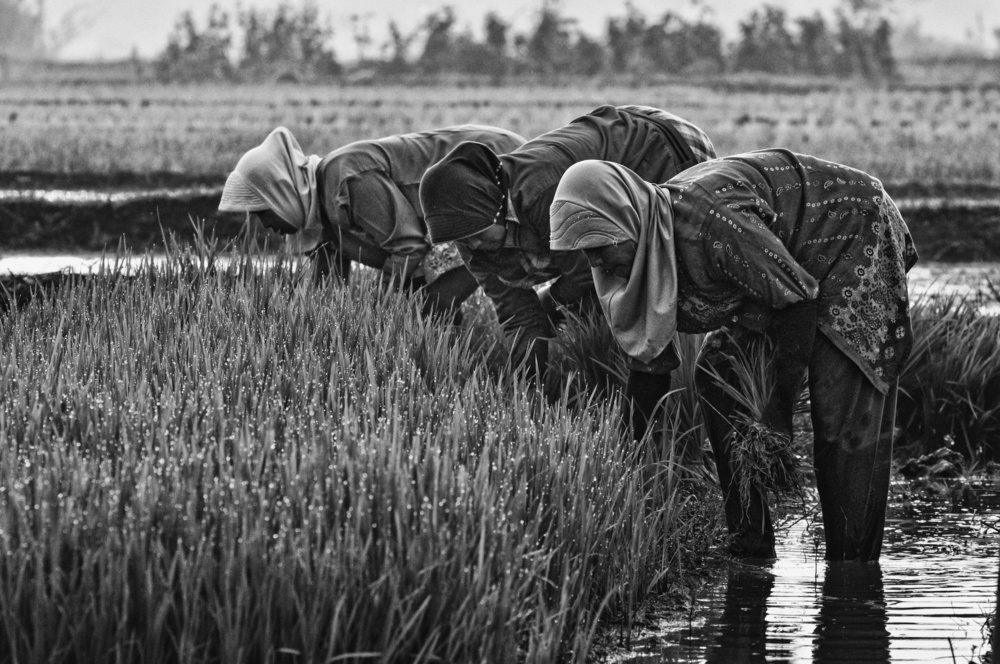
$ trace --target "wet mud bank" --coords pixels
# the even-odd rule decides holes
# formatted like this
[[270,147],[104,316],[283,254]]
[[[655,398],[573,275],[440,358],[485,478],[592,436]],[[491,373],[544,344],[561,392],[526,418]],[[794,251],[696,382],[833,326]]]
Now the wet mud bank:
[[[171,232],[181,241],[194,238],[192,219],[204,221],[206,230],[223,239],[233,238],[243,226],[244,215],[218,212],[225,177],[221,175],[193,175],[167,172],[153,173],[71,174],[23,172],[0,174],[0,251],[100,251],[115,248],[122,242],[135,251],[162,248],[164,232]],[[973,183],[937,184],[887,184],[886,188],[902,210],[924,261],[1000,261],[1000,186]]]
[[[182,244],[196,239],[195,221],[203,222],[205,232],[224,241],[236,237],[244,227],[245,215],[217,211],[225,175],[195,175],[167,172],[94,174],[90,173],[0,172],[0,254],[18,252],[113,252],[121,245],[136,253],[163,250],[164,236],[172,236]],[[1000,187],[987,184],[964,183],[948,184],[894,184],[885,186],[900,207],[914,237],[922,261],[953,262],[1000,261]],[[28,302],[33,295],[58,287],[65,274],[0,274],[0,311]]]
[[[122,242],[137,251],[162,247],[164,232],[172,232],[181,241],[195,237],[191,219],[203,220],[206,230],[223,239],[234,237],[243,226],[244,215],[217,212],[225,175],[192,175],[166,172],[156,173],[70,174],[25,172],[0,174],[0,251],[98,251],[115,248]],[[923,260],[946,261],[1000,261],[1000,187],[988,184],[964,183],[947,184],[899,183],[885,186],[904,213]]]
[[235,237],[243,226],[245,215],[217,212],[225,178],[172,173],[60,174],[26,172],[22,173],[0,173],[0,250],[19,251],[91,251],[114,250],[120,242],[137,251],[162,247],[164,234],[173,234],[181,242],[195,238],[193,220],[203,220],[206,230],[221,238]]

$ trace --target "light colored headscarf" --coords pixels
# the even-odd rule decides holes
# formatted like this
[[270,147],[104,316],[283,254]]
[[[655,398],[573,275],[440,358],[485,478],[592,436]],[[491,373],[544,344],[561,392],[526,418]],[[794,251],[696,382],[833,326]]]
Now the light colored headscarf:
[[316,155],[305,155],[291,132],[282,126],[271,131],[262,144],[245,153],[227,179],[219,207],[219,211],[252,212],[269,209],[298,230],[296,239],[300,249],[307,250],[315,246],[322,232],[320,217],[321,202],[317,193],[317,168],[322,158]]
[[651,362],[665,350],[675,335],[677,302],[677,268],[674,244],[673,214],[668,192],[644,181],[628,168],[610,162],[587,160],[575,164],[566,171],[558,184],[550,210],[551,232],[550,246],[554,250],[574,250],[595,248],[632,241],[638,244],[629,279],[607,274],[598,268],[592,271],[601,304],[615,337],[627,354],[643,362]]

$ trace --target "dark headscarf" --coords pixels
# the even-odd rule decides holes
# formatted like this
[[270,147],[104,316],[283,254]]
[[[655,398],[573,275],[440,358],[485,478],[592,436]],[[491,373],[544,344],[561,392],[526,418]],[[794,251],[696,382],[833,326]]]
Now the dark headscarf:
[[427,170],[421,181],[419,192],[420,201],[431,242],[435,244],[469,237],[504,219],[507,195],[507,177],[497,155],[486,145],[478,142],[468,141],[459,144],[437,164]]

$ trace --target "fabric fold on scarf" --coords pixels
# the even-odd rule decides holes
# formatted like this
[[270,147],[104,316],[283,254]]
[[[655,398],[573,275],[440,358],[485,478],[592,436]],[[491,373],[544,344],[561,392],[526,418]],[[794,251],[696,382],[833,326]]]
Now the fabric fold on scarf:
[[[268,208],[299,231],[293,239],[301,250],[308,250],[317,243],[322,233],[319,197],[317,191],[317,168],[322,158],[316,155],[305,155],[291,132],[286,127],[278,127],[271,132],[260,145],[245,153],[227,179],[219,207],[219,211],[252,212]],[[253,194],[260,200],[254,203]]]
[[636,256],[628,279],[608,274],[597,268],[592,270],[600,302],[616,339],[628,355],[646,363],[652,362],[667,348],[676,333],[677,289],[677,266],[674,243],[673,217],[669,192],[646,182],[626,167],[609,162],[589,160],[573,164],[559,181],[550,211],[552,228],[550,245],[553,250],[564,251],[596,248],[631,241],[637,244]]
[[507,179],[498,156],[485,144],[473,141],[466,141],[458,145],[439,162],[427,170],[421,181],[419,192],[420,202],[431,242],[436,244],[465,238],[474,235],[503,220],[506,208],[507,190]]

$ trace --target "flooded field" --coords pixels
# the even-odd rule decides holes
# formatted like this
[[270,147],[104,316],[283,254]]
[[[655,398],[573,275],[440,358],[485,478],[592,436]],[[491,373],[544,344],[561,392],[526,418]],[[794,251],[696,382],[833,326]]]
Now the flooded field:
[[980,662],[989,648],[988,616],[994,611],[996,598],[1000,509],[996,486],[978,488],[979,511],[955,510],[948,493],[909,498],[899,483],[894,489],[881,560],[878,564],[843,563],[827,564],[823,559],[823,530],[812,516],[796,519],[779,532],[776,562],[756,565],[732,563],[718,581],[695,599],[688,614],[640,633],[633,649],[610,659],[617,664],[649,664],[699,662],[726,664],[736,662],[798,663],[803,662]]

